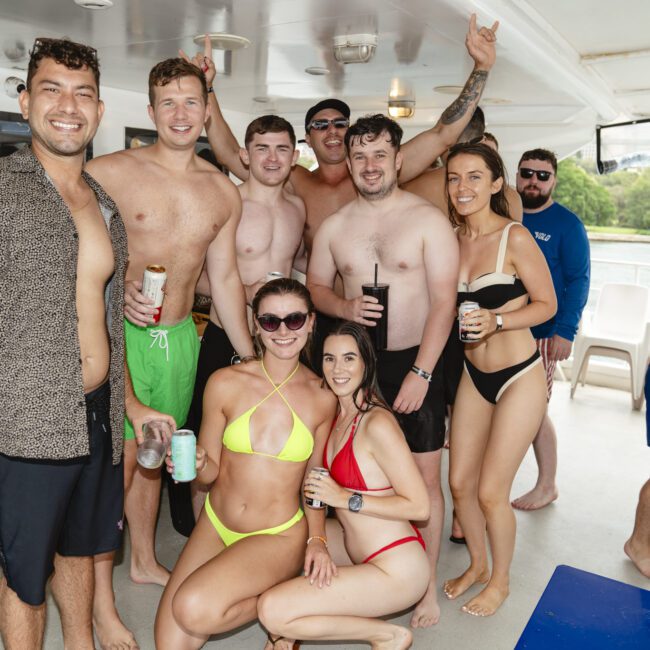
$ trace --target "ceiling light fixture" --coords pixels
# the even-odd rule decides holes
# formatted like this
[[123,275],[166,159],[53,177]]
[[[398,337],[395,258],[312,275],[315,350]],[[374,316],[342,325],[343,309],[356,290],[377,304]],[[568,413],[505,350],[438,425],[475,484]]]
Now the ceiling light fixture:
[[397,99],[389,98],[388,103],[388,112],[390,117],[395,119],[408,118],[412,117],[415,112],[415,100]]
[[373,56],[375,52],[377,44],[377,34],[351,34],[353,35],[334,36],[333,41],[333,51],[335,59],[340,62],[345,64],[354,63],[367,63]]
[[440,85],[433,88],[434,91],[439,93],[451,95],[458,95],[463,90],[463,86],[455,85]]
[[110,8],[114,6],[114,2],[111,0],[74,0],[74,3],[78,6],[85,9],[93,10],[97,10]]
[[[236,50],[249,47],[251,45],[251,41],[244,37],[238,35],[221,32],[208,33],[213,49],[224,50]],[[206,34],[201,34],[194,36],[193,41],[199,46],[203,45]]]

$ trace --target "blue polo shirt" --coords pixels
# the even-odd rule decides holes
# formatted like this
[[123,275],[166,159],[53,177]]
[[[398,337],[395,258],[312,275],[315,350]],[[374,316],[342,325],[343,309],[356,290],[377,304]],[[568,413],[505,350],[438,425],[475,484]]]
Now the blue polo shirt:
[[544,255],[551,273],[558,306],[556,315],[544,323],[532,328],[533,335],[536,339],[549,338],[556,334],[570,341],[574,339],[582,313],[587,301],[590,281],[590,255],[589,244],[585,228],[579,218],[572,212],[554,201],[549,207],[542,211],[535,213],[523,212],[523,224],[532,234]]

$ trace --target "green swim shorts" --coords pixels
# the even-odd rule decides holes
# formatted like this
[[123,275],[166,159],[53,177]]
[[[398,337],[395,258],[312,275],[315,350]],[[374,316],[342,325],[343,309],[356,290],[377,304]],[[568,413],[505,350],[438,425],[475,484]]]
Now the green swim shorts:
[[[192,399],[200,342],[192,317],[188,316],[184,321],[172,326],[159,326],[139,327],[125,320],[124,327],[127,363],[136,397],[144,404],[156,410],[173,416],[179,427],[183,425],[187,416]],[[125,416],[125,439],[135,439],[134,428]]]

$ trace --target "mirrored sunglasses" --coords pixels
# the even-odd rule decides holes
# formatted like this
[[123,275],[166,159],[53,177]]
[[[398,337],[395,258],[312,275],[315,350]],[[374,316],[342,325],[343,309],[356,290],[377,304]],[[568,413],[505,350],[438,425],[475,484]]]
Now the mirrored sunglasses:
[[348,128],[350,123],[348,119],[344,118],[336,118],[332,119],[320,119],[312,120],[309,125],[309,130],[318,130],[316,131],[326,130],[330,124],[339,129]]

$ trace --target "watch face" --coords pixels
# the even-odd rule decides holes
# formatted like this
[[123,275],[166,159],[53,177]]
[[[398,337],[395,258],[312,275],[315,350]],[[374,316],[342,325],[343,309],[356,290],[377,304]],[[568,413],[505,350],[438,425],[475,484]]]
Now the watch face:
[[361,510],[363,503],[363,499],[362,495],[354,493],[349,499],[349,509],[354,512],[358,512]]

